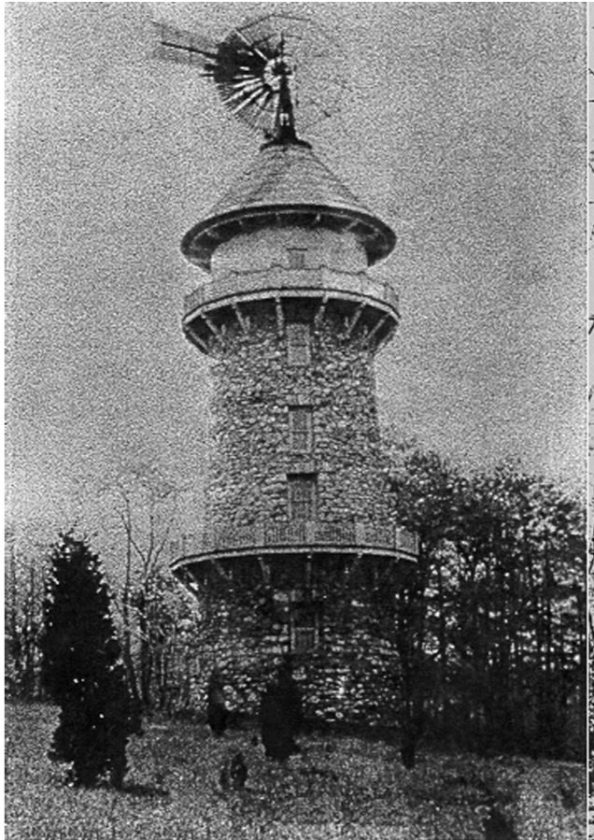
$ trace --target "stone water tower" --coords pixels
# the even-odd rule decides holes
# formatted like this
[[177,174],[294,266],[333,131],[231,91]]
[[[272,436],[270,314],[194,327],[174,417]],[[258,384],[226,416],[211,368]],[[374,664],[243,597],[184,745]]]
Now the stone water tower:
[[[409,566],[415,557],[415,539],[390,519],[381,452],[374,375],[375,354],[392,338],[399,321],[397,297],[391,284],[374,279],[368,270],[391,253],[396,241],[393,231],[350,192],[315,154],[310,145],[296,137],[289,83],[292,77],[285,35],[257,39],[253,30],[234,31],[211,55],[207,69],[236,105],[240,101],[251,59],[253,78],[258,77],[272,120],[267,142],[210,211],[182,239],[182,254],[203,273],[196,289],[185,298],[183,331],[210,367],[212,383],[206,525],[172,566],[174,574],[199,594],[212,576],[263,578],[288,605],[279,637],[282,649],[300,653],[317,644],[324,635],[324,613],[311,595],[320,576],[343,573],[350,564],[364,562],[370,569]],[[187,36],[178,49],[206,52]],[[258,103],[258,85],[250,84],[248,107]],[[266,65],[259,57],[266,43]],[[175,48],[171,34],[166,46]]]

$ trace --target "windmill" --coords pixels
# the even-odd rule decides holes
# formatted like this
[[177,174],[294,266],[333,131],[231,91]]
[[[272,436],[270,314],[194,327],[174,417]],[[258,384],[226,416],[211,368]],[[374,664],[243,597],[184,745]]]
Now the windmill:
[[265,625],[263,657],[287,653],[302,656],[331,638],[342,606],[335,590],[339,580],[357,587],[360,575],[378,591],[392,592],[416,559],[417,539],[392,522],[386,493],[375,391],[374,357],[393,336],[399,322],[398,301],[391,284],[371,277],[366,270],[392,253],[397,238],[389,226],[366,208],[297,135],[336,113],[345,84],[340,77],[341,51],[310,18],[273,12],[241,24],[218,42],[165,24],[157,24],[158,55],[194,67],[216,87],[226,110],[265,139],[256,158],[182,239],[182,254],[209,277],[185,298],[183,329],[188,340],[211,362],[212,389],[206,526],[187,543],[184,555],[173,562],[172,571],[200,600],[244,586],[252,587],[247,615],[232,610],[241,627]]
[[[159,40],[157,57],[196,67],[215,84],[226,109],[253,129],[264,134],[265,140],[275,143],[296,142],[296,121],[302,131],[322,120],[331,117],[339,111],[342,93],[348,87],[338,68],[345,65],[339,48],[319,25],[314,25],[309,17],[287,13],[273,12],[247,21],[233,29],[218,43],[202,35],[179,29],[166,23],[154,22]],[[317,92],[321,86],[324,94]]]

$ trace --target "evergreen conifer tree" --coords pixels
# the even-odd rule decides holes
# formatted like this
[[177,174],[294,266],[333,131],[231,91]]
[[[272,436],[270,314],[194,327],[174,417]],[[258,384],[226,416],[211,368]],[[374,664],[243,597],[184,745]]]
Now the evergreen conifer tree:
[[93,786],[104,773],[109,772],[112,784],[121,789],[126,769],[126,746],[131,733],[140,734],[141,715],[130,696],[121,655],[121,647],[117,638],[110,611],[111,595],[102,573],[98,556],[92,552],[86,541],[77,539],[70,533],[62,534],[52,553],[51,566],[43,607],[44,629],[42,640],[42,682],[55,703],[61,707],[59,724],[54,734],[49,756],[54,760],[72,763],[71,778],[75,785]]

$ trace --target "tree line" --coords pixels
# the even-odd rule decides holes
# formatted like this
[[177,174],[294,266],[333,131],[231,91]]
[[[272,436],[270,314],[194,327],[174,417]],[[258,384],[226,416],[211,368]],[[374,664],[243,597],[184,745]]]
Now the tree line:
[[584,758],[586,737],[586,686],[585,511],[582,502],[545,479],[527,474],[513,464],[501,464],[493,472],[466,477],[436,454],[414,448],[402,451],[389,477],[398,520],[419,534],[420,548],[417,573],[398,594],[396,642],[404,672],[401,720],[409,722],[409,732],[427,732],[439,739],[483,751],[517,751],[533,755]]
[[[403,760],[411,766],[421,738],[483,752],[517,751],[532,755],[581,759],[584,746],[586,685],[585,531],[583,503],[547,480],[525,473],[516,465],[504,464],[489,473],[466,475],[436,454],[411,445],[391,449],[388,472],[394,519],[419,535],[420,552],[415,572],[406,575],[396,590],[368,584],[369,590],[358,597],[370,610],[362,626],[390,641],[396,653],[395,672],[376,677],[394,697],[394,719],[387,722],[400,730]],[[198,612],[193,598],[171,577],[168,568],[177,527],[178,489],[153,470],[144,470],[111,485],[107,491],[114,516],[109,527],[120,534],[119,558],[108,575],[116,606],[115,619],[132,697],[145,709],[177,714],[195,712],[197,686],[214,666],[221,616]],[[41,698],[39,639],[43,628],[42,607],[48,553],[34,545],[26,546],[10,528],[7,534],[5,637],[7,693],[27,698]]]

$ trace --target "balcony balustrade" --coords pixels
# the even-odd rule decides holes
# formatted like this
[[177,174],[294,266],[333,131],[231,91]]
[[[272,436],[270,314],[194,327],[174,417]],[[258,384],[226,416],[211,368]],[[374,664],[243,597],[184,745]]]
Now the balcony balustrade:
[[227,274],[214,280],[202,284],[184,298],[184,314],[186,318],[201,307],[217,303],[224,305],[226,301],[248,298],[251,294],[259,298],[268,292],[271,296],[295,294],[311,295],[317,291],[330,297],[368,298],[370,303],[378,303],[383,307],[389,307],[398,317],[398,297],[390,283],[373,280],[364,272],[347,273],[323,267],[298,269],[288,269],[278,264],[263,270],[240,272],[231,271]]
[[184,565],[184,559],[208,560],[211,555],[224,559],[225,555],[251,554],[292,553],[306,551],[362,553],[400,555],[403,559],[414,560],[418,552],[418,539],[416,535],[400,527],[379,525],[359,522],[345,523],[331,523],[315,521],[301,521],[286,523],[260,523],[237,527],[209,527],[194,535],[187,535],[182,550],[183,557],[173,565]]

